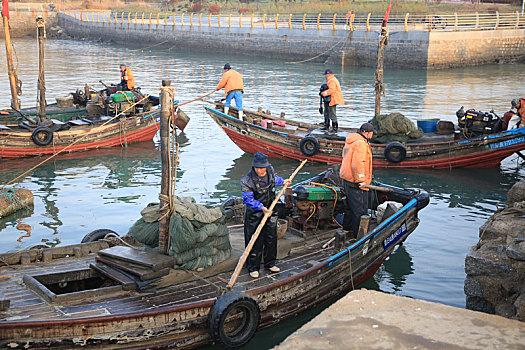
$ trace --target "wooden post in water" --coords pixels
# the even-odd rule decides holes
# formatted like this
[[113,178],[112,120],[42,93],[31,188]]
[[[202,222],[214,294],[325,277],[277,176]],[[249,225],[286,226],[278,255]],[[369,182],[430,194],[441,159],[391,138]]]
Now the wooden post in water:
[[380,108],[381,94],[384,93],[383,78],[383,67],[384,51],[385,47],[388,43],[388,39],[389,31],[387,25],[388,20],[390,11],[391,1],[390,1],[382,23],[378,47],[377,67],[375,74],[375,117],[380,116]]
[[38,91],[38,106],[39,122],[41,123],[47,119],[46,114],[45,88],[44,63],[44,58],[45,50],[44,41],[46,37],[45,28],[45,20],[40,16],[36,18],[37,26],[37,34],[39,46],[39,72],[37,89]]
[[9,20],[7,15],[2,14],[4,27],[5,38],[6,54],[8,69],[9,83],[10,81],[11,97],[12,97],[11,104],[15,109],[20,109],[20,103],[18,99],[17,77],[14,68],[12,52],[12,46],[10,36]]
[[159,244],[158,248],[161,253],[166,254],[168,253],[169,245],[169,210],[170,178],[169,160],[170,146],[170,139],[169,141],[170,131],[169,119],[173,102],[173,88],[170,80],[162,80],[162,84],[160,96],[161,107],[160,116],[160,132],[161,154],[161,193],[160,198],[161,218],[159,221]]

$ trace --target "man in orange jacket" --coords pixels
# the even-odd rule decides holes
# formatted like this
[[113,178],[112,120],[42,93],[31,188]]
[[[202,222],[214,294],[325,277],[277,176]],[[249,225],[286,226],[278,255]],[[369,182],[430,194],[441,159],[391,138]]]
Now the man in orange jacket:
[[128,67],[124,64],[120,64],[121,77],[120,90],[123,91],[130,91],[134,89],[135,87],[135,83],[133,74],[130,68]]
[[235,103],[238,110],[238,116],[241,120],[243,115],[242,99],[243,89],[244,89],[242,77],[240,73],[232,69],[229,63],[224,64],[224,73],[221,80],[217,86],[216,91],[218,91],[223,88],[225,89],[226,98],[224,112],[226,114],[228,114],[232,99],[235,99]]
[[356,238],[357,236],[361,216],[367,214],[368,208],[368,188],[363,186],[371,184],[372,174],[372,151],[369,141],[372,137],[374,133],[373,125],[369,123],[363,123],[358,132],[348,135],[345,141],[345,146],[343,150],[343,158],[340,170],[340,176],[343,180],[344,191],[346,196],[345,205],[345,210],[343,222],[343,230],[350,233],[349,238]]
[[[324,74],[326,77],[328,88],[328,90],[322,92],[321,95],[325,97],[330,96],[330,100],[328,110],[328,116],[332,123],[332,128],[328,131],[332,133],[337,133],[338,129],[338,125],[336,113],[336,106],[344,104],[343,96],[340,84],[336,77],[333,74],[332,69],[326,69]],[[326,131],[329,127],[329,125],[325,125],[325,127],[321,129]]]
[[515,127],[519,127],[518,128],[522,125],[524,125],[525,119],[525,99],[523,98],[516,98],[511,101],[512,108],[516,108],[517,112],[515,113],[519,116],[520,120],[516,123],[513,125],[511,125],[511,128]]

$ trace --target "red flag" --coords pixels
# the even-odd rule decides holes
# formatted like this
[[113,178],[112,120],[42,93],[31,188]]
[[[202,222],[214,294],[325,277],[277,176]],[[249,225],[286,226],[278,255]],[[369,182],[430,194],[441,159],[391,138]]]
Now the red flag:
[[[391,5],[391,0],[389,0],[389,3],[384,17],[382,23],[381,27],[386,27],[389,17]],[[6,1],[8,0],[3,0]]]
[[6,17],[8,20],[10,19],[8,5],[8,0],[2,0],[2,12],[1,10],[2,15]]

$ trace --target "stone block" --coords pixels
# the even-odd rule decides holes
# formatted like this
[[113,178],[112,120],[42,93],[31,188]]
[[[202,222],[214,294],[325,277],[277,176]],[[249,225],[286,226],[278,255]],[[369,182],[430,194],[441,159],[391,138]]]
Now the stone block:
[[515,183],[509,191],[507,195],[507,204],[510,206],[515,203],[518,202],[525,201],[525,179],[523,179],[516,183]]
[[483,297],[483,289],[480,283],[475,279],[469,276],[467,276],[465,280],[464,286],[464,290],[465,294],[469,297]]
[[465,273],[468,275],[502,276],[506,276],[510,273],[515,272],[514,268],[508,264],[494,261],[488,258],[484,257],[480,255],[480,251],[479,250],[475,252],[471,251],[467,256],[465,260]]

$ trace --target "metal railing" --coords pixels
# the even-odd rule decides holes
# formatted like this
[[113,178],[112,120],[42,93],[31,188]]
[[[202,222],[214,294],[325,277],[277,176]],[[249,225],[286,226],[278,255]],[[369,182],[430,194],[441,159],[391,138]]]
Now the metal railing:
[[[216,14],[194,13],[174,13],[87,11],[75,9],[57,9],[62,13],[81,21],[90,22],[122,24],[143,24],[154,25],[247,28],[278,29],[284,28],[291,29],[343,30],[362,31],[379,30],[384,14],[376,13],[358,13],[348,18],[346,14],[307,13],[301,14]],[[508,28],[521,28],[525,26],[524,16],[517,12],[509,12],[481,13],[425,14],[395,13],[390,15],[389,24],[390,30],[405,31],[419,30],[428,31],[494,30]]]

